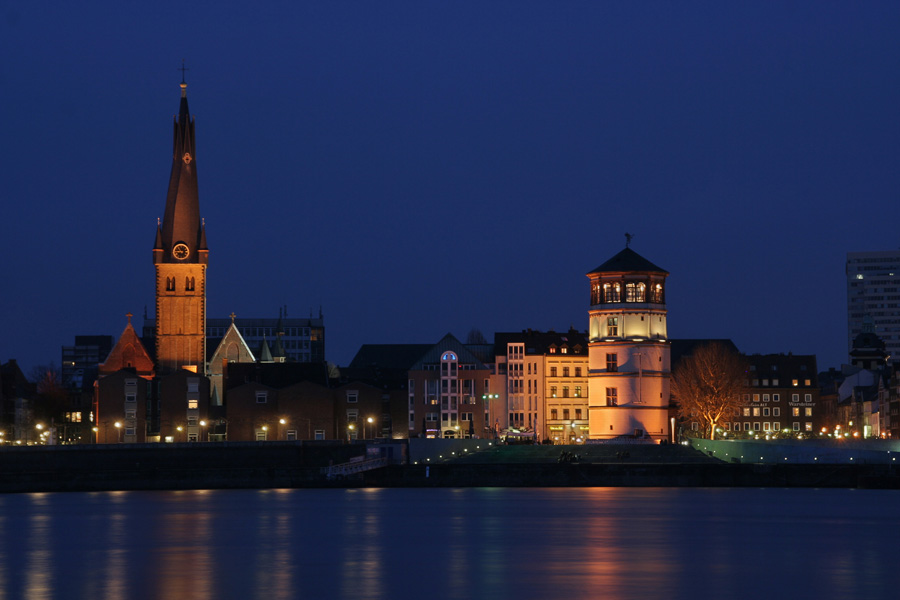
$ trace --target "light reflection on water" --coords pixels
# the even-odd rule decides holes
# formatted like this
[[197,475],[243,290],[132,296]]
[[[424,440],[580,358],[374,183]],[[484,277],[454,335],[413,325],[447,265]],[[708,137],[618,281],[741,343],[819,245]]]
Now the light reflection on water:
[[600,488],[566,489],[402,489],[218,491],[0,495],[0,598],[194,599],[245,598],[510,598],[757,597],[761,589],[768,597],[895,598],[895,532],[900,531],[900,493],[888,491],[842,490]]

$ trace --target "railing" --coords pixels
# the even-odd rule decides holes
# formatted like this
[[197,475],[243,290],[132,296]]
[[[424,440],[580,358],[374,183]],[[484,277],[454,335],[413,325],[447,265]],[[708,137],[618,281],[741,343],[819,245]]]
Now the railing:
[[355,461],[321,468],[320,471],[328,480],[341,479],[351,475],[374,469],[383,467],[388,465],[388,458],[378,458],[369,460]]

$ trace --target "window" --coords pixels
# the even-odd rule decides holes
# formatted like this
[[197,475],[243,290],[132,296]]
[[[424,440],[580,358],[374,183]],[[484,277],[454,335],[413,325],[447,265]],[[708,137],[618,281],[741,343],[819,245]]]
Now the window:
[[617,397],[617,388],[612,387],[608,387],[606,390],[606,406],[618,406]]
[[136,402],[136,393],[134,392],[126,392],[125,397],[125,402],[128,403],[132,403]]
[[656,284],[651,287],[651,296],[650,301],[654,303],[662,303],[663,299],[662,290],[662,284]]
[[575,377],[581,377],[581,367],[575,367]]
[[266,403],[267,401],[267,392],[265,391],[257,391],[256,394],[256,403]]
[[805,407],[804,410],[804,416],[809,417],[813,416],[812,415],[812,407]]
[[769,394],[763,394],[763,402],[769,402],[770,398]]
[[763,416],[770,416],[770,411],[769,407],[763,407]]
[[793,407],[792,409],[792,413],[791,413],[793,417],[797,417],[800,416],[800,411],[799,407]]
[[190,410],[194,410],[198,409],[198,399],[188,399],[188,409]]
[[557,377],[557,367],[553,366],[554,367],[550,367],[550,376],[553,377]]
[[[256,432],[256,441],[266,441],[267,437],[267,431],[263,430]],[[195,441],[197,440],[192,440]]]
[[774,407],[773,410],[773,416],[777,416],[776,417],[780,416],[780,407]]
[[606,356],[607,372],[617,372],[617,353],[607,353]]
[[791,401],[797,403],[795,402],[799,402],[799,394],[792,394],[791,397]]
[[779,431],[780,429],[780,423],[778,422],[774,422],[773,425],[773,430],[775,431]]
[[805,394],[804,397],[804,401],[807,402],[807,403],[812,401],[812,395],[810,394]]
[[780,402],[780,394],[773,394],[772,397],[773,402]]
[[325,438],[325,430],[319,429],[318,429],[314,431],[315,440],[324,440]]
[[758,407],[753,407],[752,410],[752,416],[756,417],[760,416],[760,408]]
[[473,421],[473,413],[460,413],[460,420],[465,422],[469,422]]
[[186,277],[186,281],[185,290],[188,291],[194,291],[195,287],[195,281],[194,277]]
[[766,432],[770,431],[770,423],[768,422],[764,422],[763,425],[763,431],[767,431]]
[[297,439],[297,431],[295,430],[288,430],[286,433],[286,440],[289,441],[296,441]]
[[564,385],[562,389],[563,391],[562,397],[564,398],[568,398],[569,396],[569,387]]
[[563,412],[563,420],[568,421],[570,420],[570,409],[564,407]]
[[753,394],[753,402],[759,402],[760,398],[760,395],[758,394]]
[[626,283],[626,302],[636,302],[640,303],[645,302],[645,297],[646,285],[643,283]]
[[565,366],[564,368],[563,366],[563,377],[569,377],[570,373],[570,371],[569,367]]
[[578,408],[576,408],[575,411],[575,419],[577,420],[581,420],[582,418],[582,409]]
[[551,409],[551,420],[557,420],[558,418],[558,411],[555,407],[554,409]]
[[347,391],[346,394],[346,399],[347,403],[357,403],[358,401],[358,391],[353,390],[355,391]]
[[582,397],[582,387],[580,386],[575,386],[575,397]]
[[603,285],[604,297],[604,302],[620,302],[621,287],[619,283],[610,284],[608,283]]
[[552,386],[550,387],[551,397],[557,397],[557,388],[556,386]]
[[799,380],[797,379],[792,379],[792,385],[793,387],[797,387],[799,384]]
[[810,432],[814,429],[811,428],[813,427],[812,422],[805,422],[805,430],[806,432]]
[[743,426],[744,431],[750,431],[751,427],[751,424],[748,422],[744,422],[744,428]]
[[793,431],[800,431],[800,423],[798,422],[794,422],[793,421],[792,426]]
[[607,336],[612,337],[618,337],[618,317],[607,317]]
[[128,420],[132,420],[136,419],[136,410],[134,409],[127,409],[125,412],[125,419]]
[[751,409],[747,407],[743,408],[743,416],[750,416],[751,412],[750,413]]
[[758,422],[754,422],[753,425],[753,430],[756,431],[760,431],[760,423]]

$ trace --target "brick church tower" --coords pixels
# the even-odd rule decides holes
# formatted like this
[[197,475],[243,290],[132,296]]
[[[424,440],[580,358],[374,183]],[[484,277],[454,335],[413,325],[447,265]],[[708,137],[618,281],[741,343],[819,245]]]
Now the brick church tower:
[[153,252],[156,275],[156,305],[155,338],[158,373],[165,373],[185,369],[205,375],[206,272],[208,260],[205,226],[200,217],[198,191],[194,125],[189,113],[186,92],[187,84],[182,80],[180,108],[174,126],[173,161],[163,222],[158,224]]

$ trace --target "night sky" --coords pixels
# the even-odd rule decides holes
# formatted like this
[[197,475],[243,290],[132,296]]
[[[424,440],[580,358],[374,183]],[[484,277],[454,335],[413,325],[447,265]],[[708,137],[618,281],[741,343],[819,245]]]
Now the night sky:
[[362,343],[436,342],[448,331],[463,339],[473,327],[483,332],[587,328],[588,272],[622,249],[629,231],[635,251],[668,271],[669,335],[674,338],[731,338],[743,352],[817,353],[820,370],[846,362],[845,253],[897,248],[900,120],[900,2],[886,2],[462,2],[86,2],[0,2],[0,198],[0,250],[0,362],[16,357],[24,368],[60,360],[60,349],[77,335],[120,334],[131,311],[139,328],[144,309],[154,313],[152,248],[157,220],[163,213],[171,164],[172,120],[178,108],[182,59],[186,59],[189,106],[195,117],[201,212],[206,219],[209,247],[208,316],[275,317],[283,304],[294,317],[325,312],[327,360],[346,365]]

